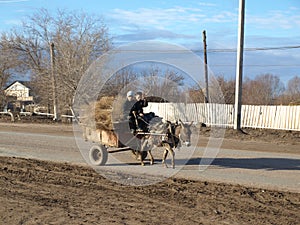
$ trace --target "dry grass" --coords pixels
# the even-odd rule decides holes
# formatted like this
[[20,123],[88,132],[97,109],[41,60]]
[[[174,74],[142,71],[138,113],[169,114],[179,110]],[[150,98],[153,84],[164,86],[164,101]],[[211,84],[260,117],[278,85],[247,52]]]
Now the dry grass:
[[107,130],[105,131],[110,131],[113,129],[112,122],[112,109],[114,98],[112,97],[103,97],[96,102],[91,103],[87,106],[85,110],[83,123],[87,126],[91,125],[91,124],[95,123],[96,127],[96,129]]

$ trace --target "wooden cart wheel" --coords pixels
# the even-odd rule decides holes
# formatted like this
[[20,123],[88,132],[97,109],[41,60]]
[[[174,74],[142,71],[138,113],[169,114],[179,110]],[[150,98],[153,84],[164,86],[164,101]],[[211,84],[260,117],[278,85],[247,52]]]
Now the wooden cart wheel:
[[108,152],[106,147],[102,145],[95,145],[93,146],[92,146],[89,152],[89,158],[92,165],[96,166],[105,165],[106,161],[107,163],[108,156]]

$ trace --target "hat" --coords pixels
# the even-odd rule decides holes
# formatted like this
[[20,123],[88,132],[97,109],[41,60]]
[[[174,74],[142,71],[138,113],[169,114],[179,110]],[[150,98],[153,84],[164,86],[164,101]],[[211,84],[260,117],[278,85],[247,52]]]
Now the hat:
[[128,91],[127,93],[127,97],[132,96],[134,96],[134,92],[132,91]]

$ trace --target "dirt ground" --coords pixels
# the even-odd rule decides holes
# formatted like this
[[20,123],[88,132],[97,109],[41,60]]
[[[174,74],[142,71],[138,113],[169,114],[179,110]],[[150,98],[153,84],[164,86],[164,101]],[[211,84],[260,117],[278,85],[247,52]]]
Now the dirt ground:
[[[102,177],[91,168],[71,164],[11,157],[0,157],[0,224],[150,224],[259,224],[299,224],[300,218],[300,193],[296,193],[261,189],[229,184],[171,178],[155,185],[139,187],[127,186],[112,182]],[[280,151],[285,152],[287,148],[293,153],[299,153],[300,132],[292,131],[281,131],[253,129],[245,129],[246,135],[229,129],[225,133],[223,145],[234,148],[234,145],[251,147],[252,143],[259,142],[266,147],[252,147],[260,151]],[[68,125],[53,124],[46,129],[39,124],[29,124],[34,132],[60,132],[72,136],[72,127]],[[21,126],[28,126],[27,122],[1,124],[1,126],[9,126],[14,131],[19,131]],[[200,128],[203,138],[209,136],[210,128]]]
[[[285,130],[263,129],[242,128],[242,131],[237,131],[233,129],[226,129],[224,137],[226,139],[236,139],[244,141],[259,141],[271,143],[283,144],[296,145],[300,143],[300,131]],[[208,126],[207,128],[201,128],[201,132],[200,130],[201,135],[206,135],[206,136],[210,135],[211,130]]]
[[300,218],[300,194],[251,188],[241,186],[179,179],[172,178],[154,185],[141,187],[124,186],[105,179],[88,167],[28,159],[0,157],[0,203],[0,221],[4,224],[299,224]]

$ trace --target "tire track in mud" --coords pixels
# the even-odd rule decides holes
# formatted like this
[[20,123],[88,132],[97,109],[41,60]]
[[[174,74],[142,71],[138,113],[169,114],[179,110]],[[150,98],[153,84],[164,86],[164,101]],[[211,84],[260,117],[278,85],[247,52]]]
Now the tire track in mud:
[[8,224],[28,224],[37,223],[49,224],[53,223],[62,224],[164,224],[216,224],[296,224],[300,219],[299,211],[300,205],[300,194],[288,192],[278,192],[270,190],[250,188],[237,185],[229,185],[221,183],[214,183],[172,178],[154,185],[139,187],[127,186],[111,182],[101,176],[90,168],[82,166],[29,159],[0,157],[0,199],[2,203],[0,207],[0,220]]

